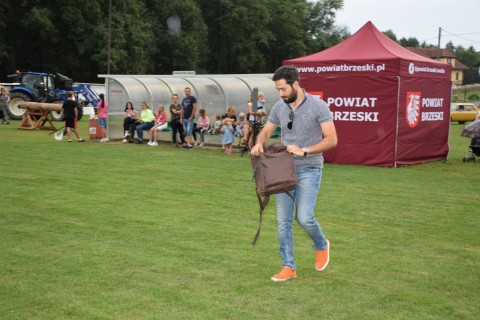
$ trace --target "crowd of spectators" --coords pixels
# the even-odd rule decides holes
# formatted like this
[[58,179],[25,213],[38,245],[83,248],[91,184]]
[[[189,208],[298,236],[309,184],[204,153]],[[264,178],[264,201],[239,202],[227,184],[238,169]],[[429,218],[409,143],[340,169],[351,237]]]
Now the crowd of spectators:
[[[199,108],[197,117],[197,98],[191,94],[191,89],[187,86],[184,90],[184,98],[180,101],[178,94],[173,94],[169,108],[170,114],[170,122],[166,108],[163,104],[158,104],[155,115],[146,101],[142,102],[140,106],[141,110],[137,111],[131,101],[125,103],[123,129],[124,134],[122,142],[129,143],[144,144],[143,138],[144,132],[148,132],[149,139],[147,145],[153,147],[158,147],[159,133],[171,131],[171,139],[173,147],[191,150],[194,146],[203,147],[205,143],[205,136],[221,134],[222,148],[226,154],[232,154],[236,136],[238,146],[248,146],[252,123],[263,123],[266,115],[264,106],[265,101],[263,92],[258,92],[258,106],[256,111],[252,111],[252,98],[247,103],[248,113],[240,112],[237,120],[236,108],[232,106],[228,107],[227,112],[223,115],[217,114],[213,123],[209,119],[206,108]],[[99,118],[102,134],[101,142],[109,142],[106,135],[108,106],[102,96],[99,105]]]

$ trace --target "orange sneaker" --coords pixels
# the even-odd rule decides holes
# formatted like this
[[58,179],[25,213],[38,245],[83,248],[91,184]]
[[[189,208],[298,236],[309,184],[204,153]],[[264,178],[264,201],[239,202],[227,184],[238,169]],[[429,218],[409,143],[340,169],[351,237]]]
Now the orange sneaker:
[[287,267],[283,267],[280,273],[277,274],[272,277],[271,280],[276,282],[279,281],[285,281],[291,278],[296,278],[296,270],[292,270],[291,268]]
[[323,250],[316,250],[315,265],[316,270],[319,271],[323,271],[327,266],[329,262],[329,250],[330,244],[328,240],[326,240],[327,244],[327,247]]

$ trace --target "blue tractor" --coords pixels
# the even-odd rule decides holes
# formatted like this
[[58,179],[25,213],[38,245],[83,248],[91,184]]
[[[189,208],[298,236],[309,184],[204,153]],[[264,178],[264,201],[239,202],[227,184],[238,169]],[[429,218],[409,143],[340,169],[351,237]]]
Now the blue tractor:
[[[99,100],[98,95],[92,90],[88,84],[73,85],[72,79],[58,73],[54,74],[35,72],[18,72],[17,74],[10,76],[15,78],[16,85],[9,92],[10,96],[9,109],[9,116],[13,119],[21,119],[27,110],[19,107],[19,103],[27,102],[62,103],[67,100],[66,95],[67,91],[74,91],[77,100],[80,106],[91,103],[95,107]],[[51,119],[59,121],[63,120],[63,111],[50,111]],[[83,97],[84,101],[80,101],[79,94]]]

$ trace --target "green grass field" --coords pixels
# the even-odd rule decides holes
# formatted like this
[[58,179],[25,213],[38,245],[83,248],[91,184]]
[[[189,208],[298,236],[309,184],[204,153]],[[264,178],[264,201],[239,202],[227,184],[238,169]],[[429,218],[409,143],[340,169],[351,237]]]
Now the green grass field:
[[[218,149],[195,149],[189,152],[163,144],[158,147],[91,142],[82,144],[55,141],[49,132],[16,130],[19,122],[12,121],[10,126],[0,125],[1,178],[0,249],[0,319],[454,319],[477,319],[480,312],[480,159],[473,163],[461,162],[470,140],[459,136],[462,125],[452,124],[449,160],[398,168],[385,168],[326,164],[317,209],[317,217],[331,243],[331,263],[324,272],[315,272],[313,250],[307,235],[295,224],[295,252],[298,265],[298,278],[284,283],[274,283],[269,278],[281,268],[276,237],[275,205],[273,199],[266,211],[261,235],[255,247],[250,246],[258,224],[258,203],[255,195],[249,158],[224,154]],[[81,121],[81,133],[87,138],[86,121]]]

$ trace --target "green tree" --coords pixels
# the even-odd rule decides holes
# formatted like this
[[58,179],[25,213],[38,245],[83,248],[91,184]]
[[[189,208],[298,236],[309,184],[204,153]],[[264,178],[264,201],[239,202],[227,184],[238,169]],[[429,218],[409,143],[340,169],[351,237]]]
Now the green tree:
[[202,0],[198,0],[209,30],[209,47],[211,48],[212,56],[208,64],[209,70],[216,73],[248,73],[265,72],[268,70],[266,57],[265,53],[268,52],[269,44],[273,37],[273,33],[269,25],[271,19],[266,0],[216,0],[212,1]]
[[[117,0],[113,2],[112,17],[112,34],[111,57],[111,73],[128,74],[147,74],[153,71],[151,60],[154,54],[154,38],[153,25],[147,18],[148,10],[142,1]],[[107,62],[107,46],[105,45],[97,54],[98,60]],[[104,30],[108,29],[106,15],[101,24]],[[103,38],[106,44],[106,32]]]
[[[8,27],[3,34],[6,42],[6,54],[1,61],[6,73],[12,73],[17,69],[24,71],[58,72],[73,77],[75,81],[81,80],[75,74],[84,74],[83,80],[93,80],[91,76],[92,67],[88,62],[88,58],[95,48],[96,43],[86,40],[89,34],[96,31],[95,24],[84,23],[84,18],[88,18],[93,22],[98,20],[94,13],[96,1],[88,2],[89,16],[82,10],[82,6],[88,3],[82,2],[77,4],[72,1],[58,1],[58,3],[48,3],[30,0],[22,1],[8,1],[5,5],[8,9],[9,14],[3,20]],[[90,52],[82,48],[92,48]],[[87,41],[87,46],[83,43]]]
[[[457,48],[453,45],[452,41],[449,41],[445,46],[445,48],[453,53],[455,53],[456,49]],[[438,47],[437,45],[436,47]]]
[[390,29],[387,30],[382,33],[384,34],[392,40],[398,43],[398,41],[395,33]]
[[[272,72],[286,59],[298,57],[330,47],[348,36],[347,30],[334,26],[335,12],[343,6],[343,0],[321,0],[315,3],[304,0],[181,0],[177,1],[155,0],[114,0],[112,9],[111,52],[110,72],[118,74],[163,74],[178,70],[194,70],[200,73],[251,73]],[[86,0],[82,1],[66,0],[43,1],[39,0],[7,0],[0,9],[0,77],[6,81],[6,74],[13,73],[16,69],[34,71],[57,72],[70,76],[76,81],[99,81],[97,75],[107,73],[108,1]]]
[[403,37],[399,40],[399,44],[404,47],[414,47],[419,46],[419,42],[416,38],[412,37],[410,37],[407,39],[404,37]]
[[203,18],[208,27],[208,45],[210,49],[211,55],[210,59],[206,62],[206,66],[209,71],[213,73],[227,73],[229,50],[229,43],[230,39],[228,36],[228,31],[225,26],[228,19],[228,14],[234,7],[234,2],[231,0],[198,0],[199,6],[201,9]]
[[151,44],[155,51],[151,61],[154,68],[154,73],[170,73],[175,70],[193,70],[197,72],[203,73],[207,71],[205,67],[206,63],[209,58],[208,33],[206,25],[199,6],[196,1],[188,0],[177,1],[151,0],[147,5],[150,13],[148,17],[153,27],[154,37],[155,41]]
[[457,46],[452,52],[457,56],[457,60],[461,62],[467,66],[469,69],[464,71],[464,84],[472,83],[476,83],[480,80],[479,77],[480,53],[476,52],[474,46],[470,46],[467,50],[462,46]]
[[7,13],[9,10],[9,1],[2,6],[0,6],[0,82],[6,82],[6,75],[8,71],[9,55],[10,46],[8,44],[7,39],[7,35],[8,17]]
[[5,36],[8,47],[9,60],[8,64],[11,74],[15,69],[39,71],[48,71],[50,64],[49,55],[53,48],[58,47],[61,38],[59,33],[54,24],[54,12],[48,8],[35,5],[35,1],[23,1],[19,3],[16,1],[9,1],[7,5],[9,8],[9,13],[6,18],[5,22],[7,26]]
[[306,36],[305,21],[308,10],[308,5],[306,1],[302,0],[285,1],[279,0],[265,0],[271,17],[268,27],[273,32],[273,36],[266,54],[269,72],[273,71],[281,65],[283,60],[303,56],[307,54],[307,46],[305,42]]
[[263,72],[267,70],[265,57],[261,51],[265,52],[272,38],[272,34],[267,26],[270,19],[270,16],[266,6],[259,1],[239,0],[234,8],[228,14],[224,32],[227,36],[228,46],[229,50],[224,63],[226,66],[226,72],[250,73]]
[[[107,40],[108,2],[102,3],[93,0],[77,1],[70,0],[50,2],[43,2],[32,0],[18,1],[9,1],[10,12],[6,37],[10,45],[8,62],[11,73],[15,69],[50,72],[59,72],[71,77],[76,81],[98,81],[97,74],[107,72]],[[142,1],[117,0],[113,2],[113,10],[111,65],[111,73],[148,73],[151,69],[150,60],[153,53],[152,48],[153,36],[151,25],[143,18],[147,11]]]
[[46,52],[48,61],[47,65],[50,72],[58,72],[66,75],[70,77],[75,81],[87,81],[98,82],[97,73],[106,73],[106,69],[100,67],[107,61],[100,61],[96,58],[97,52],[106,46],[105,35],[106,35],[105,28],[102,27],[102,21],[106,19],[106,8],[102,7],[97,1],[91,1],[76,2],[72,0],[58,1],[53,12],[53,22],[58,32],[59,41],[52,43],[50,48]]
[[340,42],[345,39],[350,35],[345,27],[341,27],[335,26],[335,21],[336,11],[337,11],[343,8],[343,0],[321,0],[314,2],[308,2],[308,7],[305,30],[306,32],[306,38],[307,54],[318,52],[328,48]]

